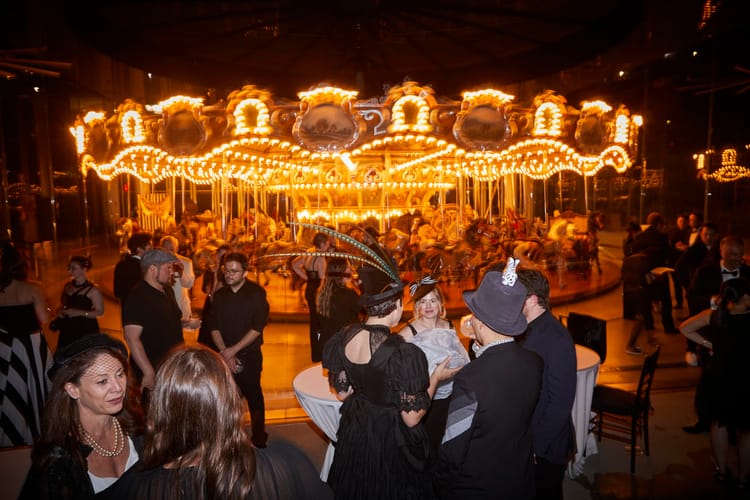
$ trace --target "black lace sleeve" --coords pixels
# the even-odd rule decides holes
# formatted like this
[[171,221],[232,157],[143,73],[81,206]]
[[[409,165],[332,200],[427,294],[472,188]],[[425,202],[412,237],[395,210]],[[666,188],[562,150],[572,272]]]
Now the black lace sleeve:
[[428,409],[431,401],[427,391],[429,384],[429,375],[427,361],[422,351],[412,344],[402,343],[396,354],[391,357],[391,372],[393,376],[394,385],[399,398],[399,407],[401,411],[419,411]]
[[322,354],[322,367],[328,370],[329,385],[334,388],[337,392],[343,392],[347,391],[351,384],[346,373],[343,360],[343,342],[348,329],[344,327],[332,337],[324,346]]

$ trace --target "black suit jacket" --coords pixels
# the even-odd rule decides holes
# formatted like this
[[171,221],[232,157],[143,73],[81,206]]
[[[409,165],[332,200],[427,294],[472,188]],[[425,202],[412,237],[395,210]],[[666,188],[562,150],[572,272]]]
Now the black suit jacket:
[[128,293],[141,279],[142,273],[139,259],[129,254],[125,254],[122,258],[116,265],[114,270],[113,289],[115,296],[119,299],[121,304],[123,304]]
[[649,259],[649,269],[666,265],[669,252],[669,243],[667,235],[659,231],[657,227],[650,225],[647,229],[636,235],[632,248],[633,253],[638,253],[642,252],[648,255]]
[[680,283],[685,287],[689,287],[693,276],[699,267],[717,262],[721,259],[718,249],[720,245],[716,244],[710,249],[706,246],[700,238],[684,252],[677,261],[675,265],[675,274]]
[[[711,296],[719,293],[723,280],[721,269],[720,260],[711,264],[705,265],[699,268],[694,275],[687,292],[687,298],[690,315],[695,315],[710,307],[710,300]],[[750,279],[750,267],[744,264],[739,267],[739,277],[747,279]]]
[[543,361],[537,354],[525,349],[515,342],[491,346],[479,357],[464,367],[454,378],[447,423],[436,466],[436,481],[440,498],[482,498],[526,499],[534,497],[534,477],[531,422],[542,384]]

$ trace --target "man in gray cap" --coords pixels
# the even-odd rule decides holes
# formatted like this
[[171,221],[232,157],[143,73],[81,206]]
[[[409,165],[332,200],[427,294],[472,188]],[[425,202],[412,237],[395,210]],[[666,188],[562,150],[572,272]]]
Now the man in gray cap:
[[178,305],[171,285],[172,265],[178,261],[174,255],[161,249],[150,249],[141,257],[142,280],[127,294],[122,311],[124,335],[131,354],[131,365],[137,379],[140,379],[141,388],[146,391],[153,389],[155,371],[160,361],[172,347],[183,342],[181,316],[181,311]]
[[440,498],[487,498],[528,499],[534,496],[534,471],[531,420],[541,390],[543,362],[539,355],[522,348],[514,339],[525,332],[527,323],[522,311],[526,298],[526,289],[517,279],[515,268],[518,261],[511,258],[504,273],[493,271],[486,273],[477,291],[464,291],[464,300],[471,312],[469,337],[475,340],[476,359],[461,369],[454,379],[448,417],[435,471],[436,489]]

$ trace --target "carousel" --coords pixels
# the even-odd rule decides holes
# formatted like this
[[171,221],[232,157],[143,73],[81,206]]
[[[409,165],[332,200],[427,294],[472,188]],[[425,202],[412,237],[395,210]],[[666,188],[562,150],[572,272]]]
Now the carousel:
[[[514,96],[492,88],[463,92],[460,100],[439,97],[431,87],[408,81],[377,98],[362,99],[357,92],[322,84],[300,93],[294,101],[248,85],[209,105],[204,99],[177,95],[152,106],[126,99],[111,116],[96,110],[80,116],[70,130],[75,139],[84,178],[92,172],[108,184],[110,216],[124,237],[136,226],[148,230],[183,231],[194,248],[226,242],[252,244],[256,254],[272,245],[308,245],[310,238],[298,223],[323,224],[345,232],[369,226],[398,257],[405,270],[425,271],[441,265],[443,272],[460,274],[483,263],[512,254],[542,264],[565,268],[565,251],[588,266],[596,245],[589,209],[589,181],[605,167],[624,174],[636,157],[642,119],[623,105],[614,106],[599,100],[586,101],[575,107],[555,91],[545,91],[526,104],[516,102]],[[566,175],[583,179],[583,209],[577,214],[563,206],[561,187]],[[422,253],[423,263],[413,264],[415,252]],[[548,187],[556,177],[558,192]]]

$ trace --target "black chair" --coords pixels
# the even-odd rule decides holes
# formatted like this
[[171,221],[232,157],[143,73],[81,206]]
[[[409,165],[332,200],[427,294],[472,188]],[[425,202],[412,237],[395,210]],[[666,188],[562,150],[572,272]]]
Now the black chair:
[[605,320],[592,316],[574,312],[570,312],[567,316],[561,314],[560,321],[564,323],[572,336],[575,343],[589,348],[595,351],[600,357],[602,365],[605,361],[607,353],[607,324]]
[[[649,457],[649,446],[648,421],[651,408],[650,393],[661,346],[658,346],[656,350],[645,358],[636,392],[634,393],[621,389],[597,384],[593,393],[591,410],[596,414],[592,420],[593,427],[597,430],[598,440],[601,441],[605,415],[608,416],[606,437],[630,443],[631,461],[630,467],[632,475],[635,471],[636,441],[638,435],[642,435],[644,444],[643,451]],[[616,432],[612,435],[609,431]]]

